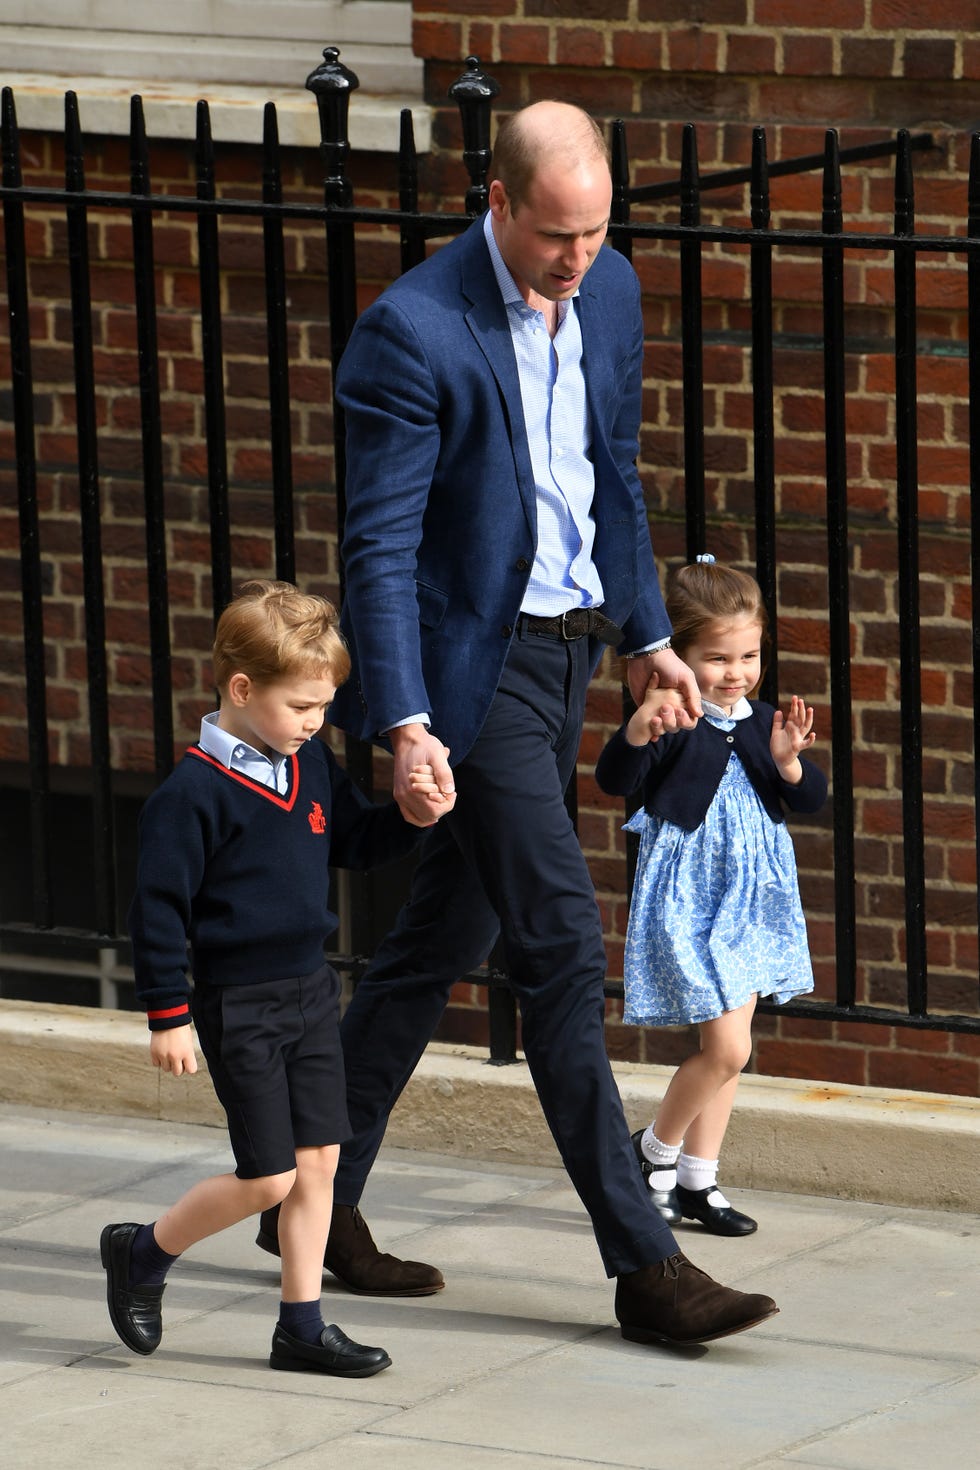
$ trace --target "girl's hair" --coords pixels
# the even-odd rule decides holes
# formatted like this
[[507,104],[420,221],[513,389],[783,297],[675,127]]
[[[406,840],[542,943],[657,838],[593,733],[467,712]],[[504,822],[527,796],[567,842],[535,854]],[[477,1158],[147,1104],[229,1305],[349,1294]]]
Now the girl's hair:
[[768,661],[770,640],[768,616],[760,588],[754,578],[745,573],[715,562],[702,561],[679,566],[668,575],[665,604],[672,626],[672,647],[683,657],[685,651],[700,639],[710,625],[729,622],[748,615],[759,624],[763,675]]
[[261,685],[292,677],[328,678],[338,687],[350,673],[350,657],[338,626],[337,612],[332,603],[321,596],[303,593],[290,583],[255,579],[244,584],[218,620],[212,654],[214,677],[218,689],[224,691],[234,673],[240,672]]

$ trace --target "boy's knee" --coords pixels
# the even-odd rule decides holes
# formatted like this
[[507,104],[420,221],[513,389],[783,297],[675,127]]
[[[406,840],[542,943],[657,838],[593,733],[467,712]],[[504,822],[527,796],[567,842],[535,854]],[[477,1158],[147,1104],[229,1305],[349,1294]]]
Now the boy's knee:
[[333,1182],[339,1162],[340,1145],[329,1145],[324,1147],[297,1149],[297,1173],[299,1177],[328,1184]]
[[290,1192],[296,1177],[295,1169],[285,1173],[261,1177],[253,1181],[257,1195],[261,1200],[260,1209],[264,1210],[272,1208],[282,1202]]

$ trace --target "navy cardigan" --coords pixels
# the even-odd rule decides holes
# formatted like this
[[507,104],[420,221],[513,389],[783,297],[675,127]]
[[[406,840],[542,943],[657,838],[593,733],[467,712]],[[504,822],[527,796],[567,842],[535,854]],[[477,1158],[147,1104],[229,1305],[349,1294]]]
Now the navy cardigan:
[[691,831],[703,822],[733,749],[737,754],[769,817],[778,824],[784,820],[781,803],[798,812],[814,813],[825,803],[828,782],[821,769],[801,757],[804,778],[795,786],[782,780],[768,748],[775,709],[762,701],[751,701],[753,716],[739,721],[726,733],[702,718],[693,729],[664,734],[659,740],[638,747],[628,744],[624,724],[601,752],[596,769],[597,784],[608,794],[629,796],[642,787],[643,808],[649,813]]

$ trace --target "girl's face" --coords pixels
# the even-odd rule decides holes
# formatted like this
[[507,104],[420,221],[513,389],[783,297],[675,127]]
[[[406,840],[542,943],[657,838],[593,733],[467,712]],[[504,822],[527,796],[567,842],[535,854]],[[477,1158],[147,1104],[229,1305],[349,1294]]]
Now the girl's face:
[[685,649],[681,655],[693,671],[703,698],[729,712],[736,702],[755,688],[761,678],[761,624],[749,613],[732,620],[710,623],[696,642]]

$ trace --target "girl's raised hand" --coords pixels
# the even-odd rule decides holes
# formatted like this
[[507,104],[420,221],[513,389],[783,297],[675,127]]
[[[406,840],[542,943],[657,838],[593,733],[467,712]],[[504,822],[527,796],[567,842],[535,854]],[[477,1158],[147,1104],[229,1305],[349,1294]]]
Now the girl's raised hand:
[[799,765],[798,758],[800,752],[810,747],[816,739],[813,729],[814,709],[797,696],[792,696],[787,714],[777,709],[774,715],[770,743],[771,754],[784,779],[795,785],[802,777],[802,769]]

